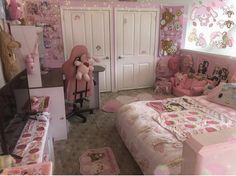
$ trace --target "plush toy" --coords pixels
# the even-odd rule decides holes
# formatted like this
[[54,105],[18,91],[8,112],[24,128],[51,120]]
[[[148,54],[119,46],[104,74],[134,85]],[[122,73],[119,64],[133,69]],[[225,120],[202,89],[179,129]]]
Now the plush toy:
[[1,156],[0,157],[0,170],[2,170],[6,168],[13,167],[15,165],[16,161],[15,160],[12,156],[8,155],[3,155]]
[[34,68],[34,58],[32,54],[28,54],[30,55],[27,55],[25,59],[25,63],[28,74],[33,74]]
[[20,3],[17,2],[17,0],[10,0],[10,2],[8,6],[8,9],[10,20],[17,20],[21,18],[22,16],[22,10],[19,8],[21,7]]
[[93,71],[94,70],[93,65],[92,67],[90,63],[89,65],[89,59],[86,54],[81,55],[83,56],[77,57],[77,58],[74,63],[75,66],[77,66],[76,77],[76,79],[81,80],[82,78],[86,81],[88,82],[90,79],[89,75],[89,71]]
[[0,29],[0,57],[2,61],[3,70],[4,76],[6,82],[10,81],[19,71],[19,66],[16,60],[14,52],[13,53],[14,49],[22,47],[21,46],[21,44],[19,42],[15,41],[13,37],[8,33],[2,30],[1,26]]

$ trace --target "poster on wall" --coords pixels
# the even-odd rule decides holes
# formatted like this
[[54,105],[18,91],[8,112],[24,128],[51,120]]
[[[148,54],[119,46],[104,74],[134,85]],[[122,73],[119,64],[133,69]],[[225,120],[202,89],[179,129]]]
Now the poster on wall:
[[188,15],[189,15],[186,34],[185,43],[185,48],[188,49],[201,51],[219,54],[223,54],[227,55],[236,56],[235,52],[233,50],[236,34],[236,14],[235,0],[203,0],[201,1],[196,1],[190,6]]
[[45,50],[45,55],[43,60],[43,66],[51,68],[56,67],[61,67],[64,61],[63,46],[62,34],[61,23],[60,11],[59,2],[54,0],[25,0],[24,3],[24,12],[27,22],[34,25],[43,26],[43,42]]
[[162,56],[174,55],[179,49],[181,45],[182,34],[183,28],[183,22],[184,6],[162,6],[161,9],[160,29],[160,40],[159,55]]

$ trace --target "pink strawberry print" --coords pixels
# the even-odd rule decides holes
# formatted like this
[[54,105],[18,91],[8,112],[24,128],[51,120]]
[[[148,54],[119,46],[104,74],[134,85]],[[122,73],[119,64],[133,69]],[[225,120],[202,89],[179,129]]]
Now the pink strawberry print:
[[192,112],[188,112],[193,115],[197,115],[198,113],[199,112],[195,112],[191,111]]
[[178,115],[176,114],[170,114],[167,116],[174,118],[178,117]]
[[216,129],[211,127],[207,127],[206,129],[205,127],[206,131],[211,132],[218,131]]
[[190,128],[195,128],[197,126],[190,124],[185,124],[185,127]]
[[197,119],[193,117],[187,117],[188,120],[193,121],[197,121]]
[[211,121],[207,121],[207,124],[219,124],[219,122],[212,120]]
[[165,121],[165,124],[169,126],[169,125],[173,125],[176,124],[172,121]]

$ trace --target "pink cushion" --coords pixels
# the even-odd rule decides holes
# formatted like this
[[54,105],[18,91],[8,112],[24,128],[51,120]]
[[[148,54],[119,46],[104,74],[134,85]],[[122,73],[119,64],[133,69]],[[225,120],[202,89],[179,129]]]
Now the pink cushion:
[[191,84],[192,88],[195,87],[204,87],[207,83],[207,81],[205,80],[200,80],[194,79],[192,82],[192,86]]
[[192,86],[193,79],[187,78],[186,78],[183,86],[181,86],[185,89],[190,89]]
[[196,96],[198,96],[202,94],[204,90],[204,87],[192,87],[191,91],[192,89],[192,94]]
[[179,96],[178,97],[187,95],[188,96],[192,96],[191,91],[187,89],[184,89],[178,86],[179,87],[174,87],[173,89],[173,93],[175,96]]
[[229,107],[236,109],[236,83],[221,83],[218,87],[217,85],[217,89],[213,89],[213,94],[212,92],[208,94],[207,99],[212,102]]
[[168,63],[168,67],[172,72],[174,74],[178,72],[179,70],[179,56],[173,56],[169,58]]

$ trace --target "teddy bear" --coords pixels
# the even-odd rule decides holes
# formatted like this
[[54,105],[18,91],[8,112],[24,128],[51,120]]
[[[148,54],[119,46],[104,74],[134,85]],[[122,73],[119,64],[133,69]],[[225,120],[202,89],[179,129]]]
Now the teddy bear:
[[172,12],[168,9],[166,9],[164,13],[163,11],[161,22],[161,28],[162,30],[165,26],[173,21],[175,17],[175,15],[171,13]]
[[74,64],[77,68],[76,73],[76,79],[80,80],[83,79],[88,82],[89,80],[90,82],[90,79],[89,72],[94,70],[94,67],[90,64],[90,60],[88,56],[86,55],[88,54],[83,54],[79,57],[77,57],[74,63]]
[[14,53],[14,50],[21,47],[21,45],[19,42],[15,41],[13,37],[8,33],[6,32],[0,27],[0,57],[2,62],[4,77],[6,82],[10,81],[15,75],[19,73],[20,69]]

